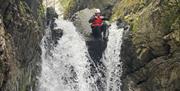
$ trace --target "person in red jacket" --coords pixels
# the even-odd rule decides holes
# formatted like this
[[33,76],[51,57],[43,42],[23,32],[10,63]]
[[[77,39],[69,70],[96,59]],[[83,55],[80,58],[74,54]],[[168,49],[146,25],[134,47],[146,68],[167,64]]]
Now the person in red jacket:
[[91,23],[92,33],[95,37],[101,36],[102,31],[103,33],[103,38],[105,38],[107,28],[107,24],[103,21],[106,20],[108,19],[103,17],[105,16],[100,15],[102,14],[101,13],[100,9],[96,9],[95,15],[94,15],[90,18],[89,23]]

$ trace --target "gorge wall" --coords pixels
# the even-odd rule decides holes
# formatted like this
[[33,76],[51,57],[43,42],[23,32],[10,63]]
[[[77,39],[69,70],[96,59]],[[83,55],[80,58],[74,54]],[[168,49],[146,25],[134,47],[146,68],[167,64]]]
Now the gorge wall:
[[[130,31],[125,31],[123,39],[123,43],[121,53],[121,60],[123,63],[123,75],[121,79],[122,81],[122,91],[180,91],[180,0],[59,0],[63,5],[65,13],[64,12],[65,18],[70,18],[72,15],[80,10],[87,8],[100,8],[103,12],[104,15],[110,17],[112,22],[113,21],[125,22],[131,26]],[[37,80],[36,76],[40,73],[41,57],[41,50],[39,46],[43,33],[43,9],[41,0],[0,0],[0,91],[30,91],[31,89],[34,91],[37,85]]]
[[63,7],[71,6],[65,9],[66,13],[65,13],[68,17],[73,15],[73,13],[82,9],[91,7],[98,8],[102,9],[110,5],[112,7],[109,9],[107,8],[108,13],[111,17],[111,21],[115,21],[117,20],[121,23],[125,22],[131,26],[130,31],[125,31],[123,40],[124,39],[121,52],[121,57],[124,65],[123,66],[122,87],[122,91],[179,91],[180,89],[180,30],[180,4],[179,0],[114,0],[114,2],[110,4],[104,0],[99,0],[103,3],[98,2],[95,0],[89,0],[88,3],[84,0],[73,0],[79,2],[72,2],[69,0],[69,2],[62,2],[66,5]]
[[124,63],[124,74],[122,78],[123,84],[122,89],[125,91],[179,91],[180,89],[180,51],[180,2],[177,0],[124,0],[120,0],[115,6],[113,10],[112,20],[121,19],[127,22],[131,25],[131,30],[130,35],[125,35],[124,39],[124,43],[122,47],[122,60]]
[[43,28],[44,26],[42,22],[43,20],[43,15],[44,13],[42,4],[42,0],[0,0],[0,91],[29,91],[34,90],[37,84],[37,80],[36,76],[40,73],[41,55],[41,50],[39,46],[43,33]]

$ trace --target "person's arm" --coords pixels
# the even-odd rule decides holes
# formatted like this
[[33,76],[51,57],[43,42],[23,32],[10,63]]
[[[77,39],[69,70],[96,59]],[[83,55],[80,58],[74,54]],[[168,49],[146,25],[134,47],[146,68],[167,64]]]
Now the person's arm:
[[94,21],[95,17],[94,14],[89,20],[88,22],[91,23]]
[[58,14],[56,12],[54,17],[57,18],[58,18]]
[[106,20],[109,21],[109,18],[103,16],[102,20]]

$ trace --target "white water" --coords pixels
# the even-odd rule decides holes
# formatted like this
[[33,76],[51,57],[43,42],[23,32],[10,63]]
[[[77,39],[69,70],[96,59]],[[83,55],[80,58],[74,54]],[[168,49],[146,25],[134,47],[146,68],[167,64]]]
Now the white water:
[[[76,29],[74,26],[71,22],[60,19],[56,21],[59,28],[63,29],[64,33],[62,37],[58,42],[58,45],[52,50],[50,52],[53,55],[49,55],[47,52],[48,48],[45,42],[48,42],[47,38],[50,37],[50,32],[47,28],[47,32],[42,41],[42,46],[41,44],[42,52],[42,71],[40,79],[40,86],[39,91],[105,91],[103,90],[98,90],[96,84],[95,85],[96,79],[96,77],[91,77],[90,71],[90,67],[89,65],[93,63],[91,59],[90,61],[85,41],[76,31]],[[107,69],[106,78],[106,87],[105,87],[107,91],[120,91],[120,87],[121,83],[120,78],[122,71],[121,73],[121,68],[122,64],[120,61],[120,53],[122,40],[122,36],[123,30],[121,29],[117,29],[117,26],[113,23],[110,29],[109,40],[106,51],[103,55],[102,61]]]
[[89,67],[87,51],[86,46],[84,41],[75,30],[75,28],[71,22],[66,21],[62,20],[59,20],[57,21],[58,27],[64,30],[64,33],[62,37],[58,42],[58,45],[53,49],[55,50],[51,50],[52,56],[48,55],[46,55],[47,50],[45,45],[44,41],[46,41],[46,37],[49,36],[49,33],[47,33],[42,42],[43,42],[41,48],[42,46],[42,61],[43,59],[42,66],[42,71],[40,81],[40,91],[87,91],[89,90],[85,90],[89,87],[89,83],[87,83],[87,77],[89,73]]
[[121,82],[120,78],[122,74],[122,62],[120,62],[120,55],[122,40],[123,33],[123,29],[118,29],[115,23],[114,22],[110,28],[109,37],[109,41],[107,45],[107,47],[103,56],[102,60],[105,65],[106,69],[107,69],[106,78],[107,87],[106,91],[120,91]]

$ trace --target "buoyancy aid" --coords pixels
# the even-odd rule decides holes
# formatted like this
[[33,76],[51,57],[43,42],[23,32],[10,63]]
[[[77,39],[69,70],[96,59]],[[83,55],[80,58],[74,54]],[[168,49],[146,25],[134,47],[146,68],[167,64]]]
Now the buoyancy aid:
[[92,26],[102,26],[103,22],[102,18],[103,20],[103,16],[95,16],[95,18],[92,23]]

